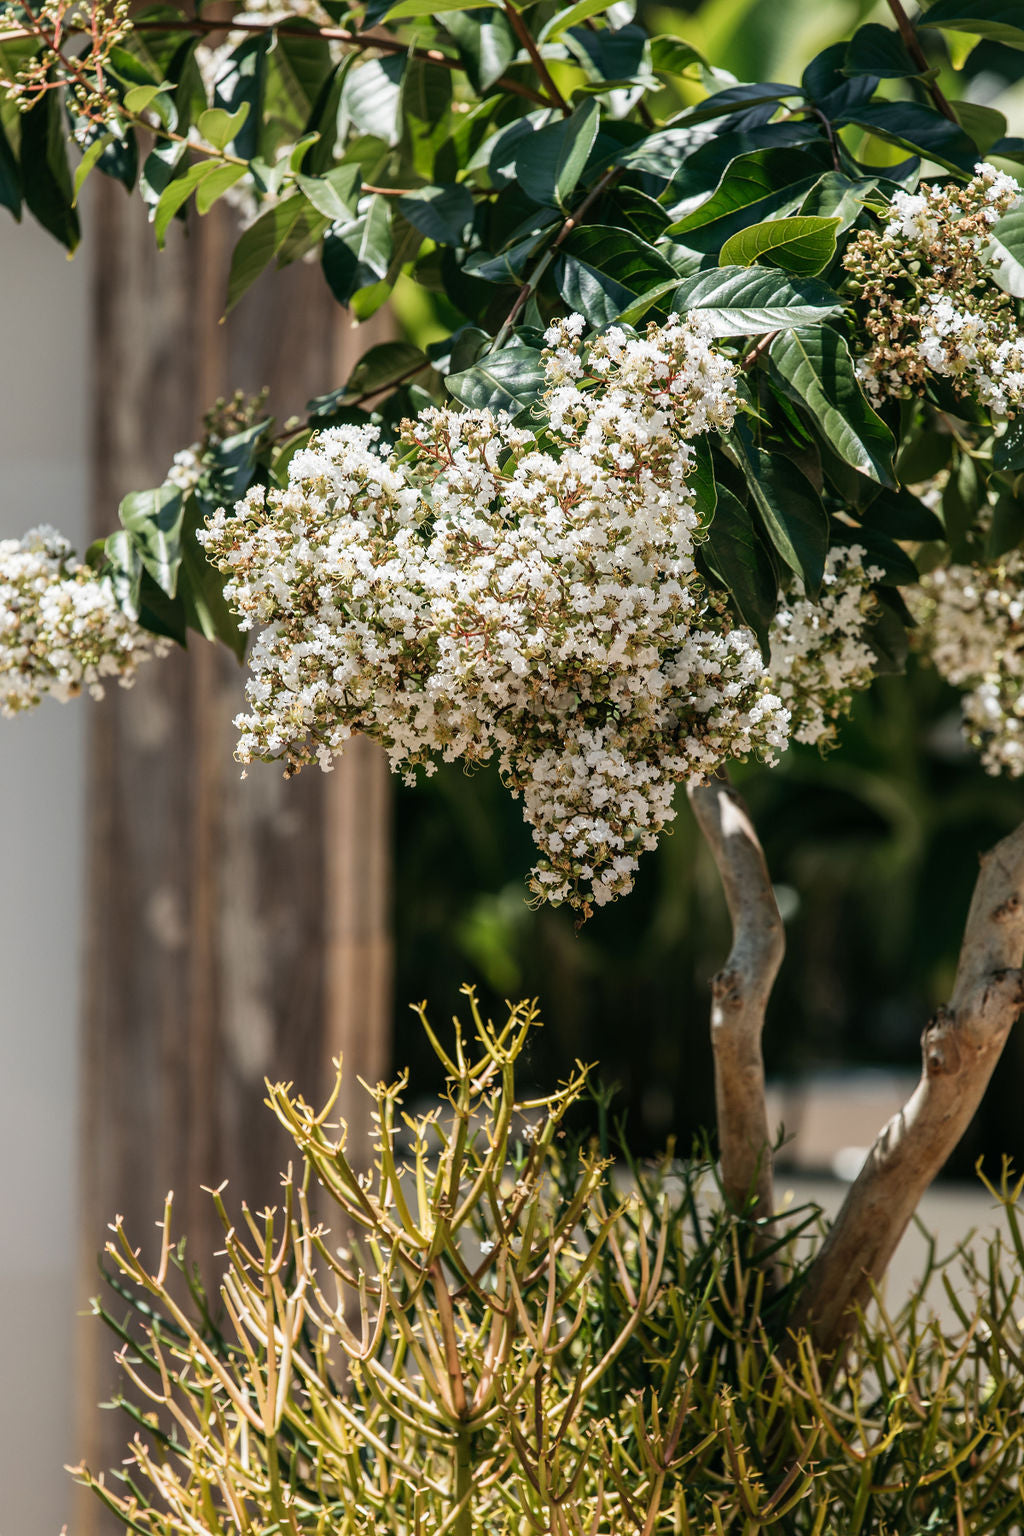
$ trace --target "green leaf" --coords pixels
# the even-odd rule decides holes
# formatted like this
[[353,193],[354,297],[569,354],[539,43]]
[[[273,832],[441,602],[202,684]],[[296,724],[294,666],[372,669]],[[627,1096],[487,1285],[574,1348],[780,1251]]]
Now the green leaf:
[[62,108],[58,92],[51,91],[21,119],[21,174],[25,203],[38,222],[72,253],[77,246],[80,236],[79,222],[72,201],[74,194],[65,141]]
[[718,485],[717,504],[707,537],[701,549],[704,561],[728,591],[742,620],[754,631],[763,652],[767,653],[769,629],[777,604],[777,581],[774,567],[755,526],[750,512],[728,488]]
[[436,18],[455,42],[461,62],[473,91],[480,94],[488,90],[505,72],[518,52],[519,44],[504,14],[499,9],[471,14],[460,11],[446,11],[438,14]]
[[878,137],[939,164],[958,174],[969,174],[978,158],[977,147],[961,127],[933,109],[914,102],[889,102],[873,101],[856,105],[836,120],[862,127]]
[[139,115],[145,112],[165,89],[165,85],[159,84],[135,85],[124,94],[124,108],[133,115]]
[[333,231],[324,241],[322,263],[326,279],[339,303],[348,307],[359,290],[373,288],[387,273],[392,247],[389,209],[385,198],[376,196],[371,199],[366,212],[359,218]]
[[795,216],[761,223],[739,231],[724,243],[719,255],[719,265],[724,266],[748,266],[761,259],[801,276],[814,276],[821,272],[835,253],[839,219],[808,216]]
[[820,589],[829,539],[829,520],[821,501],[806,478],[783,455],[766,452],[756,447],[745,425],[739,423],[728,438],[728,448],[744,474],[751,499],[758,510],[770,541],[788,567],[801,577],[808,595],[814,600]]
[[16,160],[2,125],[0,125],[0,205],[9,209],[16,220],[20,220],[22,202],[20,174]]
[[831,171],[825,173],[810,190],[801,205],[799,211],[801,215],[838,218],[838,232],[842,233],[854,224],[864,210],[864,200],[879,188],[879,179],[874,177],[852,179],[839,172]]
[[717,250],[721,243],[742,228],[798,206],[822,173],[822,167],[814,157],[799,149],[780,148],[759,150],[736,157],[727,167],[714,191],[701,205],[668,227],[667,235],[684,237],[685,243],[703,251]]
[[842,459],[863,474],[884,485],[896,486],[892,462],[896,444],[887,426],[872,409],[858,383],[847,344],[838,332],[827,326],[794,328],[775,337],[768,354],[788,393],[805,406],[817,431]]
[[199,216],[205,216],[219,198],[241,179],[246,173],[247,167],[231,164],[218,165],[214,163],[208,175],[203,178],[196,192],[196,208]]
[[343,398],[350,399],[355,397],[375,394],[389,388],[408,377],[413,373],[429,366],[428,358],[421,349],[407,342],[397,341],[382,343],[370,348],[357,363],[344,387]]
[[179,583],[188,626],[212,641],[219,641],[229,647],[241,662],[244,656],[248,635],[238,629],[238,619],[224,598],[223,589],[225,579],[208,560],[196,536],[204,524],[197,498],[189,497],[182,528],[182,558]]
[[604,225],[587,225],[575,231],[564,244],[556,266],[556,280],[560,294],[569,307],[582,313],[594,327],[608,324],[656,287],[674,286],[679,280],[671,265],[654,247],[627,231]]
[[278,252],[299,219],[310,206],[301,192],[297,192],[278,203],[272,205],[242,234],[233,251],[228,281],[226,312],[230,311]]
[[403,166],[410,167],[415,176],[428,181],[436,180],[435,161],[441,146],[448,140],[452,89],[452,77],[450,72],[432,65],[427,61],[413,57],[408,61],[402,81],[399,108],[402,129],[400,143]]
[[580,27],[572,29],[566,36],[566,43],[573,56],[586,72],[591,83],[590,89],[602,93],[614,88],[620,89],[635,86],[658,90],[661,83],[653,73],[648,35],[643,27],[630,25],[616,30]]
[[361,184],[361,174],[358,166],[345,164],[336,166],[322,175],[311,176],[300,173],[295,173],[295,182],[312,205],[321,215],[335,223],[350,221],[356,217],[358,200]]
[[832,532],[832,544],[848,547],[856,545],[865,550],[864,564],[880,567],[884,573],[882,583],[886,585],[916,585],[919,579],[919,573],[913,561],[889,535],[872,526],[851,527],[834,522]]
[[993,107],[969,101],[953,100],[951,105],[962,127],[976,145],[981,155],[988,156],[995,145],[1003,139],[1007,131],[1007,120],[1004,114]]
[[557,12],[543,27],[537,35],[538,44],[558,37],[571,28],[597,15],[604,13],[607,7],[603,0],[576,0],[576,3]]
[[699,311],[709,323],[714,337],[755,335],[815,324],[842,312],[842,305],[837,295],[821,281],[813,278],[794,280],[762,268],[721,268],[698,273],[682,281],[672,307],[675,312]]
[[868,23],[859,28],[849,43],[843,65],[843,74],[850,76],[868,75],[876,79],[917,77],[922,73],[921,68],[911,57],[898,32],[891,27],[876,23]]
[[945,538],[942,520],[916,496],[903,488],[896,490],[883,489],[858,515],[861,521],[894,539],[918,542],[925,542]]
[[984,554],[986,561],[995,561],[1024,542],[1024,504],[1018,496],[1005,490],[997,497],[992,510],[991,524],[986,535]]
[[171,222],[199,186],[219,168],[216,161],[204,160],[192,165],[180,176],[168,183],[157,202],[154,219],[154,231],[158,248],[164,249],[166,234]]
[[1001,217],[991,229],[992,253],[1000,263],[993,273],[995,280],[1004,291],[1016,297],[1024,297],[1024,209],[1014,209]]
[[514,343],[488,355],[463,372],[449,374],[445,381],[448,392],[461,403],[472,408],[506,409],[516,414],[537,398],[546,383],[539,350]]
[[159,587],[171,597],[175,596],[178,571],[181,560],[181,534],[183,510],[183,493],[179,487],[166,484],[155,489],[131,494],[122,499],[118,511],[119,520],[138,551],[142,565]]
[[962,31],[1019,49],[1024,49],[1024,18],[1018,0],[937,0],[927,11],[927,25],[954,31]]
[[249,101],[243,101],[237,109],[230,113],[221,108],[216,107],[210,108],[199,115],[197,127],[202,138],[215,149],[222,151],[237,137],[249,115],[250,105]]
[[112,131],[103,134],[93,140],[84,151],[82,158],[74,173],[72,205],[76,206],[83,186],[89,174],[115,136]]
[[702,435],[693,442],[693,458],[687,481],[694,497],[694,509],[697,515],[700,529],[705,530],[711,525],[718,501],[718,492],[710,443],[706,435]]
[[579,181],[596,139],[601,113],[597,102],[587,101],[569,117],[524,135],[515,145],[514,174],[526,195],[540,205],[554,204],[567,212],[566,200]]
[[353,67],[346,76],[342,92],[342,108],[359,132],[381,140],[393,147],[399,142],[401,125],[400,114],[401,81],[407,64],[404,55],[395,55],[384,59],[368,59]]
[[143,566],[140,551],[126,529],[122,529],[107,537],[103,546],[109,574],[118,606],[129,618],[138,621],[140,608],[140,591],[143,573]]
[[342,97],[346,78],[357,59],[356,53],[348,53],[326,79],[306,125],[307,132],[319,134],[319,139],[311,145],[304,158],[303,168],[310,176],[318,176],[334,167],[339,138]]
[[474,208],[472,195],[468,187],[460,184],[450,183],[426,187],[397,198],[396,206],[401,215],[423,235],[440,245],[461,246],[464,242],[467,226],[473,220]]
[[234,49],[218,70],[213,90],[213,110],[222,109],[231,117],[245,104],[248,108],[248,115],[236,129],[234,135],[235,150],[240,158],[251,161],[258,155],[263,124],[267,74],[267,58],[273,39],[269,30],[261,36],[251,36]]
[[[428,16],[436,14],[436,6],[428,0],[397,0],[396,4],[390,6],[379,19],[383,21],[393,21]],[[480,9],[498,9],[495,0],[461,0],[460,10]]]
[[1008,422],[1004,431],[995,441],[993,449],[993,467],[999,471],[1017,471],[1024,470],[1024,416],[1018,415]]

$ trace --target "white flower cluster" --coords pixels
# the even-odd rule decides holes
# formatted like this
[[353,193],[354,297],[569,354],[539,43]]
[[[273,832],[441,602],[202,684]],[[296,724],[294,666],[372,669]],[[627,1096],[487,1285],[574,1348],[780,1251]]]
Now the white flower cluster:
[[915,641],[949,683],[966,691],[961,701],[965,736],[980,753],[986,772],[1014,777],[1024,775],[1024,552],[1013,551],[991,566],[952,565],[923,576],[918,594],[907,594],[919,626]]
[[1013,302],[994,281],[1003,254],[992,242],[992,225],[1020,202],[1020,187],[1012,177],[983,162],[966,185],[929,186],[920,194],[897,193],[892,197],[889,219],[882,232],[864,231],[848,248],[844,261],[855,291],[868,307],[864,323],[873,344],[858,362],[858,376],[875,403],[887,395],[906,396],[922,388],[930,374],[950,380],[959,394],[973,397],[996,412],[1007,414],[1024,402],[1024,336],[1018,331]]
[[55,529],[43,526],[30,531],[22,540],[0,540],[0,714],[10,717],[39,703],[44,694],[65,702],[86,687],[93,697],[103,697],[105,679],[114,678],[123,686],[132,685],[138,665],[166,647],[134,623],[118,608],[111,581],[75,559],[68,543]]
[[209,558],[230,578],[224,591],[247,625],[266,625],[251,650],[250,713],[239,717],[239,760],[283,758],[290,772],[316,760],[326,769],[355,730],[377,738],[405,774],[436,760],[497,761],[508,787],[522,802],[541,855],[530,882],[537,897],[589,910],[631,889],[639,852],[652,847],[669,819],[675,783],[701,780],[731,758],[756,753],[768,758],[785,745],[788,719],[749,631],[733,625],[695,577],[693,551],[698,522],[689,483],[696,434],[731,426],[735,408],[734,367],[712,347],[700,320],[690,318],[633,337],[617,327],[584,345],[579,315],[547,332],[544,430],[527,430],[488,410],[429,410],[407,424],[396,452],[378,447],[373,427],[343,427],[324,432],[292,460],[287,490],[252,490],[231,516],[220,511],[202,537]]
[[862,635],[873,605],[869,584],[885,576],[880,568],[865,564],[866,550],[856,544],[832,549],[828,554],[822,592],[817,602],[810,601],[799,588],[776,614],[770,633],[770,670],[775,688],[791,715],[791,736],[798,742],[825,747],[834,743],[838,718],[849,710],[853,694],[870,686],[877,660]]
[[199,443],[193,443],[189,448],[178,451],[174,456],[173,462],[165,477],[165,484],[172,484],[186,494],[192,491],[198,483],[202,472],[201,450],[203,446]]

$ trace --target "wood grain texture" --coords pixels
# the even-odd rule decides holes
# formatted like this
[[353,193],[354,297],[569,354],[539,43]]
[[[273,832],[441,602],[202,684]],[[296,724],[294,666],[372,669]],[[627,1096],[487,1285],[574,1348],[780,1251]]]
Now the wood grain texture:
[[[333,1056],[343,1052],[350,1088],[340,1109],[360,1123],[355,1074],[374,1080],[388,1072],[390,1051],[389,792],[386,764],[366,743],[332,776],[310,770],[288,784],[273,767],[257,765],[243,782],[232,754],[245,674],[228,654],[194,636],[187,651],[145,669],[133,692],[115,691],[91,712],[85,1020],[83,1025],[80,1195],[81,1305],[97,1288],[96,1257],[114,1213],[122,1213],[137,1244],[154,1244],[164,1194],[176,1190],[176,1230],[188,1232],[190,1253],[214,1276],[219,1232],[203,1186],[230,1180],[228,1198],[258,1207],[272,1200],[290,1147],[263,1102],[263,1076],[293,1080],[310,1100],[327,1094]],[[375,336],[350,330],[315,266],[297,265],[258,284],[224,326],[218,324],[233,230],[215,214],[185,233],[176,229],[160,255],[138,204],[108,182],[96,188],[91,213],[99,255],[94,299],[93,516],[95,534],[109,531],[124,493],[160,482],[176,450],[198,437],[202,413],[219,393],[268,386],[279,421],[336,384]],[[79,1331],[76,1452],[96,1468],[116,1466],[130,1427],[123,1416],[96,1411],[116,1386],[112,1337],[91,1319]],[[113,1532],[97,1502],[82,1496],[74,1515],[76,1536]]]

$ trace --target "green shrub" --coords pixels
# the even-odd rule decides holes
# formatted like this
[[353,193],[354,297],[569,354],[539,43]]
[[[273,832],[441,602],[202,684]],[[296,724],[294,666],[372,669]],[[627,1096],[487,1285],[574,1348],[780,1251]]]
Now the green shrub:
[[[517,1004],[500,1031],[483,1021],[470,991],[473,1031],[456,1030],[451,1055],[422,1020],[449,1077],[447,1100],[417,1120],[401,1113],[404,1080],[377,1088],[375,1165],[362,1174],[346,1158],[345,1135],[283,1085],[271,1087],[268,1101],[301,1153],[301,1173],[285,1175],[281,1206],[234,1221],[213,1193],[225,1230],[226,1268],[216,1295],[207,1292],[171,1234],[169,1201],[159,1262],[151,1272],[118,1223],[109,1250],[114,1291],[132,1304],[124,1320],[93,1304],[125,1341],[118,1358],[131,1386],[119,1404],[137,1425],[126,1469],[109,1480],[76,1470],[131,1530],[156,1534],[372,1536],[625,1536],[629,1533],[749,1533],[770,1527],[793,1536],[1009,1532],[1021,1529],[1022,1239],[1009,1170],[995,1194],[1005,1204],[1011,1243],[958,1250],[959,1278],[932,1256],[920,1287],[896,1316],[873,1307],[841,1361],[823,1362],[785,1327],[819,1224],[815,1211],[797,1213],[781,1238],[725,1213],[709,1159],[614,1167],[597,1146],[572,1146],[565,1115],[587,1087],[584,1067],[554,1094],[524,1103],[515,1097],[515,1063],[538,1016],[533,1005]],[[925,1285],[940,1276],[957,1320],[951,1331],[926,1306]]]

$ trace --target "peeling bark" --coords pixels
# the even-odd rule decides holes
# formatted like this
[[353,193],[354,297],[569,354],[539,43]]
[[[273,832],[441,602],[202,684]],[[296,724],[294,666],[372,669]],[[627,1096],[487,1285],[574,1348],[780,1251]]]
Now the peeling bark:
[[793,1326],[807,1329],[820,1352],[833,1353],[855,1325],[856,1309],[869,1303],[873,1284],[879,1282],[922,1196],[966,1130],[978,1106],[1024,999],[1024,980],[1020,968],[1024,950],[1024,824],[983,857],[967,920],[954,989],[948,1007],[938,1009],[922,1035],[922,1075],[916,1090],[901,1111],[883,1128],[814,1262]]
[[755,1196],[752,1215],[765,1222],[774,1214],[771,1141],[766,1112],[764,1071],[761,1042],[766,1006],[785,951],[784,932],[761,845],[741,798],[723,778],[689,790],[693,811],[718,867],[733,927],[733,943],[724,967],[712,980],[711,1033],[714,1063],[717,1120],[723,1185],[727,1199],[736,1211],[748,1209],[752,1192]]

